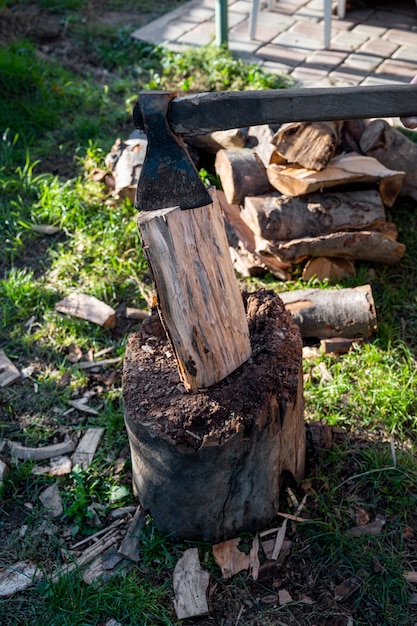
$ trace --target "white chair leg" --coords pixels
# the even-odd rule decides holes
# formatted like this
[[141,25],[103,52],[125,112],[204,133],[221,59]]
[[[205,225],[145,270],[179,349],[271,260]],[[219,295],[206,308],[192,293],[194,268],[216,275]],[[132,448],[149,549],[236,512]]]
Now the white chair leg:
[[[338,8],[337,13],[339,18],[342,19],[345,17],[346,11],[346,0],[338,0]],[[416,2],[417,4],[417,0],[416,0]]]
[[324,48],[327,49],[330,47],[331,31],[332,9],[332,0],[324,0]]
[[249,25],[249,36],[252,41],[256,38],[256,30],[257,20],[259,9],[259,0],[253,0],[251,10]]

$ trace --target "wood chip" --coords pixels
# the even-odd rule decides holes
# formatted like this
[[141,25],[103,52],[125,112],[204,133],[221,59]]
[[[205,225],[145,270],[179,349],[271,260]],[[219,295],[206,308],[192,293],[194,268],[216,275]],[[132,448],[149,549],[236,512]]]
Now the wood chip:
[[72,461],[73,465],[80,465],[84,470],[88,468],[93,459],[99,442],[104,432],[104,428],[89,428],[80,441],[72,457]]
[[12,457],[21,460],[30,460],[37,461],[55,458],[73,452],[75,448],[75,443],[71,440],[69,440],[61,443],[37,448],[25,447],[16,442],[9,441],[9,445]]
[[409,572],[404,572],[404,576],[408,582],[415,583],[417,583],[417,571],[407,571]]
[[63,508],[62,499],[59,490],[58,484],[54,482],[54,484],[45,489],[39,496],[39,499],[45,508],[48,509],[48,513],[52,518],[59,517],[63,512]]
[[123,556],[135,562],[139,562],[139,544],[141,535],[145,522],[145,514],[142,508],[138,506],[132,521],[119,549],[119,553]]
[[213,555],[222,572],[222,577],[226,579],[230,578],[239,572],[248,569],[250,564],[250,557],[237,548],[240,542],[240,538],[235,538],[213,545]]
[[4,460],[0,458],[0,488],[2,485],[4,480],[7,476],[9,474],[10,468],[9,464],[4,461]]
[[54,309],[59,312],[89,321],[97,324],[105,328],[114,328],[116,324],[116,312],[107,304],[92,296],[81,293],[72,293],[56,304]]
[[102,367],[120,362],[121,361],[121,357],[114,357],[116,358],[104,359],[100,361],[85,361],[78,363],[79,368],[85,370],[85,369],[89,369],[97,367]]
[[251,576],[255,581],[258,578],[260,565],[258,553],[259,551],[259,541],[258,534],[256,534],[253,540],[249,556],[249,567]]
[[0,567],[0,597],[5,598],[12,596],[16,592],[22,591],[32,586],[38,576],[38,569],[36,564],[32,561],[25,560],[27,561],[19,561],[10,566],[4,567]]
[[127,319],[136,320],[142,320],[146,319],[150,315],[149,311],[139,309],[130,307],[126,307],[126,310],[125,314]]
[[91,546],[75,561],[60,569],[55,572],[52,578],[52,582],[57,582],[61,577],[68,574],[74,570],[85,566],[93,561],[96,557],[119,541],[120,537],[120,533],[118,529],[109,532],[98,541]]
[[186,550],[175,566],[173,575],[174,601],[174,607],[178,619],[185,619],[208,614],[209,613],[206,594],[209,582],[209,573],[202,569],[199,561],[198,548],[191,548]]
[[21,378],[21,374],[14,364],[12,363],[3,350],[0,350],[0,387],[5,387],[12,384]]
[[71,459],[67,456],[60,456],[58,457],[52,458],[50,464],[47,466],[43,466],[35,465],[32,469],[31,473],[34,475],[48,475],[55,476],[66,475],[71,473],[72,467],[72,463]]
[[91,562],[83,573],[83,579],[85,583],[89,585],[99,580],[106,582],[119,571],[118,567],[123,560],[123,557],[116,552],[113,546],[112,548],[98,556],[95,560]]
[[71,401],[68,401],[68,405],[69,404],[74,408],[82,412],[88,413],[94,415],[98,415],[99,413],[97,410],[89,406],[85,403],[80,400],[75,400]]
[[59,232],[60,231],[59,227],[53,226],[54,225],[38,224],[31,224],[30,227],[32,231],[42,234],[49,235],[53,235]]
[[335,601],[343,601],[347,599],[356,591],[360,588],[360,581],[357,576],[352,576],[344,581],[340,584],[335,587]]

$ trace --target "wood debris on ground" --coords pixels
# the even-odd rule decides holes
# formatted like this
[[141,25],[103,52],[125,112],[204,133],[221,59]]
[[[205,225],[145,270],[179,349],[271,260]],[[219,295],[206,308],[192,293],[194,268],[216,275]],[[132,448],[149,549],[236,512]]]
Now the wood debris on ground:
[[75,292],[67,296],[55,304],[55,309],[59,312],[92,322],[106,328],[114,328],[116,325],[116,312],[110,306],[93,296],[82,293]]
[[40,572],[37,565],[33,561],[24,560],[14,563],[9,566],[0,566],[0,598],[7,598],[20,591],[24,591],[33,585],[40,576]]
[[18,369],[7,356],[3,350],[0,350],[0,387],[5,387],[12,384],[17,381],[21,379],[21,374]]
[[34,448],[35,447],[26,447],[17,442],[9,441],[8,444],[12,458],[20,460],[25,460],[40,461],[59,457],[73,452],[76,446],[75,442],[70,439],[66,440],[66,441],[56,444]]
[[139,505],[130,524],[126,534],[119,549],[119,553],[130,560],[135,562],[139,562],[139,546],[141,533],[145,524],[145,514],[141,506]]
[[105,428],[89,428],[79,442],[72,457],[73,466],[80,465],[84,471],[88,468],[92,461],[100,440],[104,432]]
[[59,490],[58,483],[54,483],[48,487],[43,491],[39,495],[39,499],[43,505],[47,510],[48,514],[53,518],[62,516],[63,511],[63,507],[62,498]]
[[210,576],[208,572],[202,569],[200,564],[198,550],[197,548],[190,548],[184,552],[182,556],[178,561],[174,569],[173,577],[174,599],[174,607],[178,619],[184,619],[196,617],[208,614],[209,610],[207,600],[207,591]]

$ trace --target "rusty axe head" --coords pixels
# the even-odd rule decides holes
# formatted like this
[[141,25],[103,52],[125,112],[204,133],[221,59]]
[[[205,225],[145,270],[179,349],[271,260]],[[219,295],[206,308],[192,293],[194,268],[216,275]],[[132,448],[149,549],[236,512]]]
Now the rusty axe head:
[[135,206],[139,211],[148,211],[178,206],[182,209],[190,209],[206,205],[212,202],[207,190],[203,183],[183,141],[171,131],[167,119],[167,113],[170,101],[174,98],[175,94],[162,91],[145,92],[140,93],[139,100],[134,108],[133,117],[135,126],[145,131],[148,141],[147,150],[136,193]]

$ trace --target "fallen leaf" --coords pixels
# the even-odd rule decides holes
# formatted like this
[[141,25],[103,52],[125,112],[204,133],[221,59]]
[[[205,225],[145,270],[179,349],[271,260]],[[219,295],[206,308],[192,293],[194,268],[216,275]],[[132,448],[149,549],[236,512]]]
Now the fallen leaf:
[[280,607],[287,604],[293,602],[293,598],[292,597],[288,591],[284,589],[280,589],[278,593],[279,603]]
[[248,569],[250,564],[250,557],[241,551],[237,547],[240,542],[240,538],[236,538],[213,545],[213,555],[222,572],[222,577],[226,579],[230,578],[239,572]]
[[370,522],[370,518],[367,512],[363,509],[359,507],[356,507],[355,512],[356,522],[357,526],[362,526],[366,525]]

